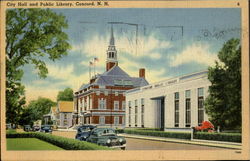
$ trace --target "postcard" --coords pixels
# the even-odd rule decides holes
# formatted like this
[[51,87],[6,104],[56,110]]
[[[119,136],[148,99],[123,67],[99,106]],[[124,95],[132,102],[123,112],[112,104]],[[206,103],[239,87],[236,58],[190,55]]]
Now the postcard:
[[51,1],[25,1],[7,0],[1,2],[1,149],[2,160],[189,160],[224,160],[249,159],[249,54],[248,1],[121,1],[111,0],[89,1],[69,1],[65,0]]

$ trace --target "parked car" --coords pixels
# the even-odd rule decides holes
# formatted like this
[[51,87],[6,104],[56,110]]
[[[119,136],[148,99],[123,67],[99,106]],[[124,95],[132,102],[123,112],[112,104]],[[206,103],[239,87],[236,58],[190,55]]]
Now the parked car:
[[197,126],[195,127],[195,131],[199,131],[210,132],[214,132],[214,125],[209,121],[203,121],[201,126]]
[[50,125],[42,125],[40,131],[41,132],[48,133],[52,133],[52,126]]
[[121,136],[117,136],[117,135],[114,129],[110,128],[95,128],[95,129],[91,131],[90,135],[87,139],[88,143],[89,142],[95,143],[99,145],[106,146],[113,148],[120,148],[124,150],[125,150],[126,146],[126,142],[125,138]]
[[24,125],[23,128],[23,130],[27,132],[31,131],[31,126],[29,125]]
[[32,129],[32,130],[36,132],[36,131],[40,131],[40,126],[36,125],[34,125]]
[[82,141],[86,141],[86,140],[89,136],[92,130],[96,128],[96,126],[92,125],[81,125],[83,126],[78,126],[77,129],[77,133],[75,137],[75,139],[81,140]]

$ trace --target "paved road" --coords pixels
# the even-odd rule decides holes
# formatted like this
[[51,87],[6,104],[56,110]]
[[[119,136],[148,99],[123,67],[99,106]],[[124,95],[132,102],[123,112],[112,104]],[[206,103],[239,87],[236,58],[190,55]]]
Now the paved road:
[[[139,139],[130,138],[126,138],[127,143],[126,146],[126,150],[229,150],[231,149],[219,148],[206,146],[202,146],[189,144],[173,143],[167,142],[155,141]],[[75,136],[76,132],[69,132],[57,131],[53,131],[53,135],[61,136],[69,138],[75,138]]]
[[126,138],[127,143],[126,150],[227,150],[229,149],[220,148],[205,146],[194,145],[190,144],[174,143],[167,142],[155,141],[139,139],[130,138]]

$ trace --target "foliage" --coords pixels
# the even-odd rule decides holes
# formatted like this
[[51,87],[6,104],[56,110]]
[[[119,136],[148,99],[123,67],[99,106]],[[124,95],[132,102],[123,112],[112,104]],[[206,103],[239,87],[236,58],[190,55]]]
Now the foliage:
[[7,140],[7,150],[65,150],[61,148],[46,142],[38,139],[36,138],[10,138],[8,139]]
[[186,139],[190,139],[191,137],[191,133],[185,132],[172,132],[156,131],[145,130],[135,129],[136,130],[129,129],[125,129],[124,132],[128,134],[144,135],[149,136],[153,136],[162,137],[171,138]]
[[25,104],[24,87],[21,83],[22,78],[24,73],[22,68],[25,64],[29,64],[33,65],[41,78],[45,78],[48,72],[45,62],[46,59],[54,61],[66,55],[67,55],[67,51],[70,47],[68,42],[68,37],[66,33],[64,33],[63,29],[67,28],[67,23],[64,16],[60,14],[60,15],[54,12],[49,9],[8,9],[6,13],[6,45],[5,49],[6,53],[6,122],[11,123],[17,124],[20,119],[22,109]]
[[51,107],[56,105],[56,103],[51,100],[47,98],[44,98],[40,97],[36,100],[34,100],[29,103],[28,107],[23,109],[23,112],[21,116],[22,118],[19,122],[20,125],[32,125],[34,121],[41,120],[43,119],[43,115],[48,114],[50,110]]
[[209,67],[208,76],[209,81],[210,79],[211,85],[209,88],[209,95],[205,102],[205,108],[207,113],[210,117],[210,121],[217,127],[220,126],[220,129],[237,129],[241,128],[241,48],[239,39],[232,39],[227,42],[223,46],[218,55],[219,60],[224,64],[216,63],[215,67]]
[[73,90],[71,88],[67,88],[62,91],[59,91],[58,95],[57,96],[57,101],[73,101],[73,96],[74,98],[73,94]]
[[9,138],[37,138],[62,148],[66,150],[111,150],[110,148],[106,147],[100,146],[96,144],[83,141],[80,141],[75,139],[65,138],[60,136],[56,136],[42,133],[34,132],[28,132],[24,133],[17,133],[13,134],[7,133],[6,137]]
[[236,142],[241,142],[241,134],[239,133],[219,133],[203,132],[197,132],[195,133],[194,134],[194,139],[210,140],[219,141]]

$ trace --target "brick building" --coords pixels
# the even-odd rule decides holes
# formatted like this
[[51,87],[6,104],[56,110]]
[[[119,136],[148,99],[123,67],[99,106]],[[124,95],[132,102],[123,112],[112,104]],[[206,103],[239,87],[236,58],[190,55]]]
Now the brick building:
[[106,71],[102,74],[98,74],[91,78],[88,84],[83,84],[75,94],[75,99],[74,97],[75,105],[75,111],[74,119],[76,124],[92,124],[100,126],[113,127],[125,127],[125,91],[138,87],[149,85],[145,78],[145,69],[139,69],[139,77],[131,77],[124,71],[118,66],[117,51],[115,46],[115,42],[113,32],[113,28],[111,28],[111,36],[107,52],[106,65]]

